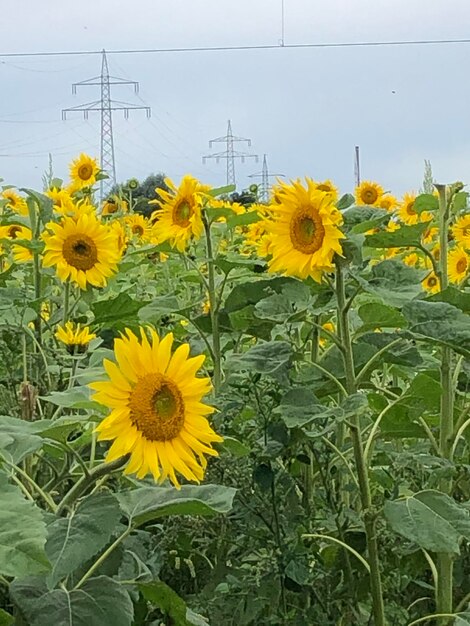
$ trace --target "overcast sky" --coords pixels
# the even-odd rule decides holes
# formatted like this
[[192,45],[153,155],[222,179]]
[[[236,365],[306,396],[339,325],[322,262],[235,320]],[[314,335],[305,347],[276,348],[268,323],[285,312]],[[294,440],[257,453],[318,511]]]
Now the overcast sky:
[[[267,154],[270,172],[293,177],[308,175],[316,179],[333,178],[344,193],[353,189],[353,146],[360,145],[362,178],[376,180],[397,194],[421,187],[424,159],[431,160],[436,180],[470,182],[470,44],[429,46],[266,50],[118,55],[109,54],[110,74],[140,82],[140,100],[129,87],[115,87],[112,98],[153,108],[150,121],[141,110],[132,112],[127,122],[119,111],[113,117],[118,181],[162,171],[176,180],[188,171],[214,185],[225,183],[225,164],[210,160],[204,167],[201,156],[211,153],[207,140],[224,134],[230,117],[234,134],[252,139],[252,147],[241,148],[253,154]],[[77,3],[63,0],[0,0],[2,24],[1,53],[16,52],[279,44],[281,36],[281,0],[81,0]],[[39,187],[51,151],[56,176],[66,176],[68,161],[81,151],[99,156],[99,113],[91,114],[87,122],[78,113],[61,122],[61,109],[99,99],[98,87],[86,87],[71,95],[71,84],[100,74],[100,57],[92,56],[0,58],[0,175],[8,184]],[[470,4],[469,0],[285,0],[285,43],[469,38]],[[252,160],[235,164],[239,188],[252,182],[247,175],[260,171],[261,165]]]

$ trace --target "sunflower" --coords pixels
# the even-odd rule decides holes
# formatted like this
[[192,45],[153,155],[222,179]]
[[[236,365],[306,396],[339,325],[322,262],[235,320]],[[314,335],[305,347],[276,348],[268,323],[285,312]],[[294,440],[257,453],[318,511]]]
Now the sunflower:
[[71,354],[85,352],[90,341],[96,338],[95,334],[90,332],[90,328],[87,326],[82,327],[80,324],[74,324],[73,322],[67,321],[64,326],[58,326],[55,337],[65,345]]
[[70,189],[51,189],[45,193],[52,200],[55,213],[60,216],[67,216],[77,218],[83,214],[95,214],[97,209],[90,203],[88,199],[84,198],[77,199],[73,197]]
[[422,282],[422,286],[425,291],[432,294],[436,293],[440,291],[440,282],[438,276],[434,272],[430,272]]
[[379,199],[378,204],[377,206],[388,211],[393,211],[396,207],[398,204],[396,197],[390,194],[385,194]]
[[105,460],[110,462],[127,454],[132,455],[124,472],[142,478],[151,473],[155,480],[163,481],[168,477],[178,489],[180,486],[175,471],[184,476],[187,480],[199,482],[203,477],[207,463],[203,454],[218,456],[211,443],[223,441],[210,427],[207,416],[214,412],[214,408],[203,403],[202,399],[211,389],[210,378],[197,378],[196,374],[205,359],[204,355],[189,358],[189,344],[182,344],[172,353],[173,336],[171,332],[161,340],[154,329],[150,329],[150,342],[143,328],[140,339],[127,328],[125,332],[114,344],[115,362],[105,359],[103,363],[109,380],[89,384],[95,390],[94,399],[111,409],[111,413],[97,428],[99,440],[114,440]]
[[166,185],[170,188],[170,192],[158,188],[158,194],[161,199],[150,201],[150,204],[158,204],[160,209],[154,212],[152,217],[156,220],[155,228],[158,244],[168,240],[172,246],[177,248],[182,253],[185,249],[187,244],[192,237],[199,239],[203,231],[203,225],[201,211],[204,196],[209,189],[190,175],[185,175],[177,189],[170,179],[165,179]]
[[422,240],[424,244],[430,244],[434,242],[437,237],[439,232],[439,228],[435,226],[430,225],[422,235]]
[[124,200],[117,197],[113,197],[107,199],[103,205],[101,215],[105,216],[107,215],[111,215],[119,211],[126,212],[128,211],[128,203]]
[[468,273],[470,268],[470,257],[462,246],[458,246],[448,254],[448,272],[449,280],[453,283],[460,283],[464,280]]
[[421,260],[418,254],[414,252],[409,254],[408,254],[403,258],[403,262],[407,265],[411,267],[415,267],[419,266]]
[[333,269],[332,261],[335,253],[342,254],[342,249],[340,241],[344,236],[338,227],[342,219],[341,215],[334,205],[330,195],[317,190],[313,181],[307,178],[305,187],[298,179],[278,193],[282,202],[271,207],[272,218],[265,221],[266,229],[271,238],[269,270],[272,272],[281,271],[285,274],[302,278],[310,276],[317,281],[321,280],[322,273]]
[[116,244],[120,254],[124,254],[128,244],[128,236],[125,227],[119,219],[113,219],[109,224],[110,229],[114,234],[116,238]]
[[120,258],[120,253],[116,244],[116,237],[108,226],[104,225],[93,215],[84,214],[76,219],[65,217],[58,223],[50,222],[47,226],[47,231],[42,235],[45,245],[43,263],[44,267],[55,267],[58,277],[64,281],[69,279],[78,284],[81,289],[86,289],[88,283],[97,287],[105,286],[108,278],[117,271],[117,264]]
[[16,192],[11,188],[7,188],[2,191],[0,199],[7,200],[6,207],[15,212],[24,216],[28,216],[29,214],[28,207],[25,199]]
[[[19,243],[15,243],[12,247],[13,257],[15,262],[19,263],[23,263],[28,262],[33,260],[33,253],[31,249]],[[29,241],[33,240],[32,239],[32,230],[25,226],[20,226],[18,231],[16,230],[14,239]]]
[[270,253],[270,249],[272,242],[272,237],[268,230],[269,224],[267,220],[261,220],[251,224],[247,227],[247,231],[245,235],[245,244],[247,247],[247,252],[250,253],[253,248],[255,249],[257,254],[262,257],[267,257]]
[[96,177],[100,171],[100,170],[97,160],[83,153],[79,157],[72,162],[70,166],[70,175],[72,182],[73,189],[80,189],[94,185],[96,181]]
[[124,220],[131,238],[135,241],[142,243],[157,243],[157,238],[154,225],[146,218],[140,214],[135,213],[125,217]]
[[[328,332],[333,333],[335,332],[335,324],[330,321],[323,324],[322,325],[322,329]],[[319,341],[319,345],[324,348],[327,344],[328,340],[330,339],[328,335],[325,333],[320,333],[321,335]]]
[[325,181],[314,183],[316,189],[325,193],[329,194],[334,202],[338,201],[339,195],[339,191],[338,189],[331,180],[325,180]]
[[380,200],[384,193],[384,189],[377,183],[368,181],[363,181],[360,185],[356,187],[355,192],[355,196],[357,205],[366,205],[377,206]]
[[414,225],[420,222],[426,222],[432,220],[433,216],[430,212],[426,211],[419,213],[415,210],[414,205],[417,195],[414,193],[405,193],[400,204],[397,214],[403,223],[407,225]]
[[457,243],[466,247],[470,248],[470,214],[466,214],[458,218],[455,223],[451,228],[451,230],[453,237]]

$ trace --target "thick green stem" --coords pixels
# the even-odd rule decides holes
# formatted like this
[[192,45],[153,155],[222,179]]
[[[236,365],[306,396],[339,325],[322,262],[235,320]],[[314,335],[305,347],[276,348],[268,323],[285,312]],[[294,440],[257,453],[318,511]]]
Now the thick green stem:
[[64,293],[63,314],[63,326],[68,320],[69,309],[70,287],[70,282],[68,279],[65,283],[64,288]]
[[[440,374],[442,391],[441,398],[439,450],[441,457],[445,459],[450,459],[452,454],[452,439],[454,430],[453,405],[452,350],[446,346],[441,349],[441,361]],[[453,555],[446,553],[440,553],[437,560],[438,580],[436,599],[436,609],[439,614],[452,613],[453,601]],[[449,211],[447,204],[446,185],[436,185],[439,196],[439,225],[440,243],[439,274],[441,291],[448,287],[448,270],[447,266],[448,244]],[[452,481],[446,478],[441,480],[440,490],[449,495],[452,495]],[[449,623],[448,619],[444,618],[439,622],[443,625]]]
[[214,390],[216,395],[220,389],[222,379],[221,358],[219,323],[219,314],[215,282],[215,268],[211,235],[209,222],[205,214],[203,220],[206,240],[208,275],[208,292],[210,308],[210,314],[212,329],[213,361],[214,370],[213,381]]
[[[372,502],[367,465],[364,454],[364,449],[361,434],[360,417],[356,414],[350,427],[350,434],[352,442],[355,462],[359,485],[360,497],[365,529],[370,570],[370,582],[374,620],[374,626],[386,626],[385,618],[378,545],[376,530],[376,515],[372,507]],[[344,271],[341,260],[337,260],[336,289],[338,312],[338,325],[339,333],[343,346],[343,357],[347,390],[350,395],[357,391],[352,345],[349,326],[348,311],[345,292]]]

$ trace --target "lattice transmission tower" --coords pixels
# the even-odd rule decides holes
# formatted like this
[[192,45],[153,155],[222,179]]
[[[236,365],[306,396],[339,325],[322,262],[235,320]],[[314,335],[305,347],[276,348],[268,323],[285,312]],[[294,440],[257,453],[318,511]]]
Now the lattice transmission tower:
[[263,159],[262,171],[260,172],[249,175],[249,178],[261,178],[259,198],[262,202],[269,202],[270,190],[269,178],[284,177],[284,174],[270,174],[268,169],[267,160],[267,156],[268,155],[264,154]]
[[359,186],[361,181],[360,166],[360,150],[359,146],[355,146],[354,159],[354,170],[355,186]]
[[236,185],[235,164],[235,159],[240,159],[243,164],[246,159],[253,158],[258,162],[258,155],[241,152],[234,149],[234,143],[239,142],[246,142],[250,148],[251,146],[251,140],[245,138],[234,136],[232,132],[231,121],[228,119],[227,135],[213,139],[209,141],[209,148],[212,148],[214,143],[226,143],[226,150],[212,154],[203,156],[203,163],[205,164],[207,159],[215,159],[218,164],[221,159],[226,161],[226,185]]
[[84,119],[88,119],[89,113],[99,111],[101,116],[100,161],[100,167],[109,177],[100,181],[100,202],[104,199],[116,183],[116,171],[112,116],[113,111],[123,110],[125,119],[128,119],[130,110],[145,110],[148,119],[151,113],[150,107],[112,100],[111,95],[111,85],[132,85],[136,94],[139,90],[139,83],[122,78],[110,76],[106,54],[104,48],[102,54],[101,75],[72,84],[72,93],[76,95],[77,87],[100,86],[101,96],[100,100],[95,101],[68,108],[62,109],[62,119],[66,121],[67,113],[79,111],[83,113]]

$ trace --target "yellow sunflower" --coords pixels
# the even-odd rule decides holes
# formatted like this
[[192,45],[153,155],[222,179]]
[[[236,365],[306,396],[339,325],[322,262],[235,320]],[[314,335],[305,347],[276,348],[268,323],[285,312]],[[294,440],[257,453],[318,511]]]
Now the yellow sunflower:
[[172,353],[173,337],[171,333],[160,339],[155,330],[149,329],[150,341],[142,328],[140,339],[128,329],[114,344],[115,362],[105,359],[103,363],[109,380],[91,383],[91,388],[95,390],[94,399],[111,409],[111,413],[97,428],[99,440],[115,440],[107,453],[106,461],[110,462],[127,454],[132,455],[124,473],[136,474],[139,479],[149,474],[162,483],[168,476],[175,486],[179,487],[176,471],[188,480],[199,482],[203,477],[207,463],[203,454],[218,456],[211,443],[223,441],[210,427],[207,416],[214,412],[214,408],[202,402],[203,397],[211,390],[210,378],[199,378],[195,375],[204,362],[204,355],[189,358],[189,344],[182,344]]
[[360,185],[356,187],[355,191],[356,205],[365,205],[378,206],[379,202],[382,197],[384,193],[384,189],[377,183],[369,181],[363,181]]
[[455,223],[451,228],[451,230],[453,237],[457,243],[466,247],[470,249],[470,214],[466,214],[458,218]]
[[321,182],[315,183],[315,188],[320,191],[329,194],[334,202],[338,201],[339,195],[339,191],[338,189],[331,180],[326,180]]
[[432,213],[425,211],[419,213],[414,209],[414,205],[417,195],[414,193],[405,193],[399,206],[397,213],[398,216],[405,225],[412,225],[429,221],[433,219]]
[[262,257],[266,257],[269,256],[272,242],[272,237],[268,230],[268,220],[261,220],[247,226],[247,231],[245,235],[245,244],[248,249],[248,254],[253,249],[255,249],[257,254]]
[[62,281],[70,280],[78,284],[81,289],[86,289],[88,283],[97,287],[105,286],[108,278],[117,271],[117,264],[120,258],[120,253],[116,244],[116,237],[110,228],[102,224],[94,215],[84,214],[77,219],[65,217],[58,223],[50,222],[42,236],[45,243],[43,262],[44,267],[55,267],[56,273]]
[[[15,243],[12,247],[13,257],[15,262],[20,263],[24,263],[29,262],[33,260],[33,253],[31,249],[19,243]],[[14,239],[29,241],[33,240],[32,239],[32,230],[25,226],[21,226],[16,231]]]
[[[331,333],[335,333],[335,324],[330,321],[323,324],[322,325],[322,329]],[[319,345],[324,348],[327,344],[330,339],[328,335],[325,333],[321,333],[320,331],[320,334]]]
[[439,233],[439,228],[435,226],[430,225],[422,235],[422,239],[424,244],[430,244],[434,242],[437,237]]
[[129,207],[127,201],[123,200],[118,197],[114,197],[107,199],[104,203],[102,208],[101,215],[105,216],[107,215],[111,215],[119,211],[127,212]]
[[90,328],[87,326],[81,326],[81,324],[74,324],[73,322],[67,321],[64,326],[59,326],[55,334],[56,338],[64,344],[69,352],[73,354],[77,352],[80,353],[85,352],[88,345],[92,339],[96,338],[95,334],[90,332]]
[[403,258],[403,262],[407,265],[411,267],[415,267],[419,266],[421,260],[418,254],[416,253],[410,253]]
[[332,261],[335,253],[342,254],[342,249],[340,241],[345,237],[338,227],[342,218],[329,195],[315,189],[315,183],[307,178],[305,187],[300,181],[293,181],[290,186],[285,186],[280,195],[281,203],[271,207],[272,219],[265,221],[266,229],[271,238],[269,269],[272,272],[280,271],[287,275],[303,278],[310,276],[317,281],[321,280],[322,273],[333,269]]
[[470,257],[462,246],[458,246],[448,253],[448,274],[450,282],[458,284],[462,282],[466,277],[469,271]]
[[125,217],[124,220],[131,238],[135,241],[142,243],[157,243],[157,236],[155,230],[155,226],[146,218],[140,214],[135,213]]
[[15,212],[24,216],[28,216],[29,214],[28,207],[25,199],[16,192],[11,188],[8,188],[3,190],[1,194],[1,198],[7,200],[6,207]]
[[94,185],[96,181],[96,177],[100,171],[100,169],[97,160],[83,153],[79,157],[72,162],[70,166],[70,175],[72,182],[72,187],[77,190]]
[[113,219],[109,224],[111,230],[114,234],[116,238],[116,244],[119,251],[121,255],[124,254],[128,244],[128,236],[125,227],[119,219]]
[[440,291],[440,282],[438,276],[434,272],[430,272],[422,282],[423,289],[429,293],[433,294]]
[[155,231],[158,243],[169,241],[171,245],[181,252],[185,250],[187,244],[192,237],[199,239],[203,231],[203,224],[201,216],[201,210],[204,197],[208,190],[207,186],[202,185],[198,180],[187,174],[181,181],[178,189],[169,178],[164,181],[170,189],[170,193],[158,188],[158,194],[162,200],[150,201],[150,204],[158,204],[161,208],[154,212],[152,217],[156,220]]
[[379,200],[377,206],[388,211],[393,211],[396,207],[398,204],[396,197],[390,194],[384,194]]

